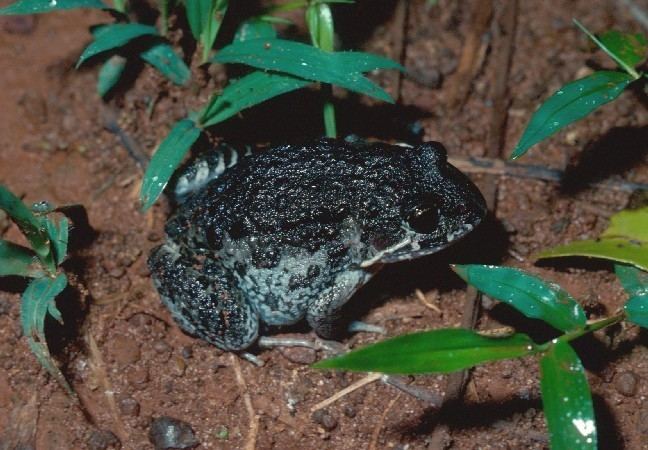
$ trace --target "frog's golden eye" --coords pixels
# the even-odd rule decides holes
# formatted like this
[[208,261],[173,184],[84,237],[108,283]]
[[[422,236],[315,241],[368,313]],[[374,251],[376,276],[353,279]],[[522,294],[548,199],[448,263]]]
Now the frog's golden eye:
[[427,198],[426,200],[414,207],[408,215],[407,221],[409,225],[415,232],[425,234],[433,233],[436,229],[439,223],[439,211],[436,203]]

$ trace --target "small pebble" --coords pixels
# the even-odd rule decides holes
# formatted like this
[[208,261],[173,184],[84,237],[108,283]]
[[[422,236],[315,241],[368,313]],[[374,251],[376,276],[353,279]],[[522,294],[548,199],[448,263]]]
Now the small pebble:
[[89,450],[106,450],[111,448],[116,449],[121,448],[121,444],[118,438],[111,431],[107,430],[95,430],[91,435],[88,441],[88,446]]
[[193,348],[190,346],[184,346],[181,350],[181,354],[183,358],[188,359],[192,358],[193,354]]
[[302,347],[281,347],[280,350],[281,354],[288,360],[294,363],[307,365],[312,364],[316,361],[317,357],[316,355],[316,351],[310,348]]
[[139,366],[135,367],[127,371],[126,378],[129,384],[135,387],[140,388],[144,386],[149,380],[149,373],[147,368]]
[[637,392],[639,379],[637,375],[630,371],[625,371],[617,374],[614,378],[614,386],[617,391],[621,394],[625,396],[630,397],[634,396]]
[[158,353],[165,353],[169,351],[171,347],[163,340],[158,340],[153,343],[153,349]]
[[333,416],[325,409],[321,409],[314,412],[311,417],[314,422],[320,425],[327,431],[331,431],[337,427],[338,423],[337,419]]
[[125,397],[119,400],[119,409],[123,415],[128,416],[135,417],[139,415],[140,410],[140,406],[138,402],[134,398],[130,397]]
[[343,407],[343,412],[346,417],[351,418],[355,418],[357,414],[357,412],[354,406],[352,405],[348,405],[348,404]]
[[189,424],[180,420],[165,416],[163,416],[153,420],[150,427],[149,434],[149,440],[154,446],[156,450],[177,449],[188,449],[196,447],[199,443],[195,435],[193,430]]
[[141,353],[139,345],[136,340],[128,336],[122,335],[118,335],[113,340],[111,347],[112,347],[115,360],[121,367],[138,362],[141,357]]

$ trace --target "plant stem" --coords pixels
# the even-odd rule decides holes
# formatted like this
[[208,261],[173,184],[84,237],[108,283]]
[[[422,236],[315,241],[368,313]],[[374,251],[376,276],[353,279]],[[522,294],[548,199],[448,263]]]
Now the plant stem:
[[[325,132],[327,137],[333,138],[337,137],[335,110],[334,103],[330,100],[325,100],[323,107],[323,112],[325,128]],[[330,85],[325,86],[327,92],[326,96],[330,99],[332,96],[330,93],[332,89]]]
[[568,342],[576,339],[584,335],[607,327],[620,322],[626,318],[626,316],[623,312],[616,315],[603,319],[587,323],[585,327],[570,331],[555,339],[538,346],[539,351],[547,351],[551,345],[553,345],[559,341]]

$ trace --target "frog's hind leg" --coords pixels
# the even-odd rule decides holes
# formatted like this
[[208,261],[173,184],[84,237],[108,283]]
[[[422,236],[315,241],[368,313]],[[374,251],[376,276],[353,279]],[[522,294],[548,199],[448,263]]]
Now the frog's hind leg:
[[358,289],[362,286],[372,277],[373,273],[365,270],[348,270],[337,275],[332,287],[325,291],[319,296],[310,302],[306,317],[309,324],[319,336],[328,339],[335,337],[340,330],[339,328],[342,308]]
[[182,256],[172,244],[165,244],[154,249],[148,261],[154,283],[164,304],[168,307],[173,317],[184,330],[205,340],[224,350],[235,351],[247,348],[257,339],[259,327],[259,317],[246,301],[233,283],[228,273],[218,266],[206,262],[202,264]]
[[247,146],[245,149],[239,150],[225,144],[220,144],[217,147],[204,152],[188,162],[185,166],[180,169],[178,178],[176,179],[174,189],[174,196],[177,203],[183,203],[186,198],[193,193],[203,188],[206,184],[222,175],[228,169],[234,166],[243,158],[251,153],[251,149]]

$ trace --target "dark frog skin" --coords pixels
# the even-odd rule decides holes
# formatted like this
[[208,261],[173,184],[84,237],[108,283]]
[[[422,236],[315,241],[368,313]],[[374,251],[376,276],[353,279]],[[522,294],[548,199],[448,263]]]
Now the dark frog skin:
[[367,282],[383,264],[416,258],[437,252],[463,237],[477,226],[486,212],[484,199],[471,181],[447,162],[445,149],[437,142],[428,142],[416,147],[395,146],[379,143],[351,144],[338,140],[323,139],[304,145],[285,145],[243,156],[226,148],[211,153],[208,160],[197,160],[179,180],[175,191],[181,202],[175,214],[166,225],[166,242],[153,250],[148,261],[154,283],[164,303],[183,329],[225,350],[243,350],[255,342],[260,332],[260,325],[277,326],[293,324],[305,318],[319,336],[331,338],[341,308],[359,288]]

